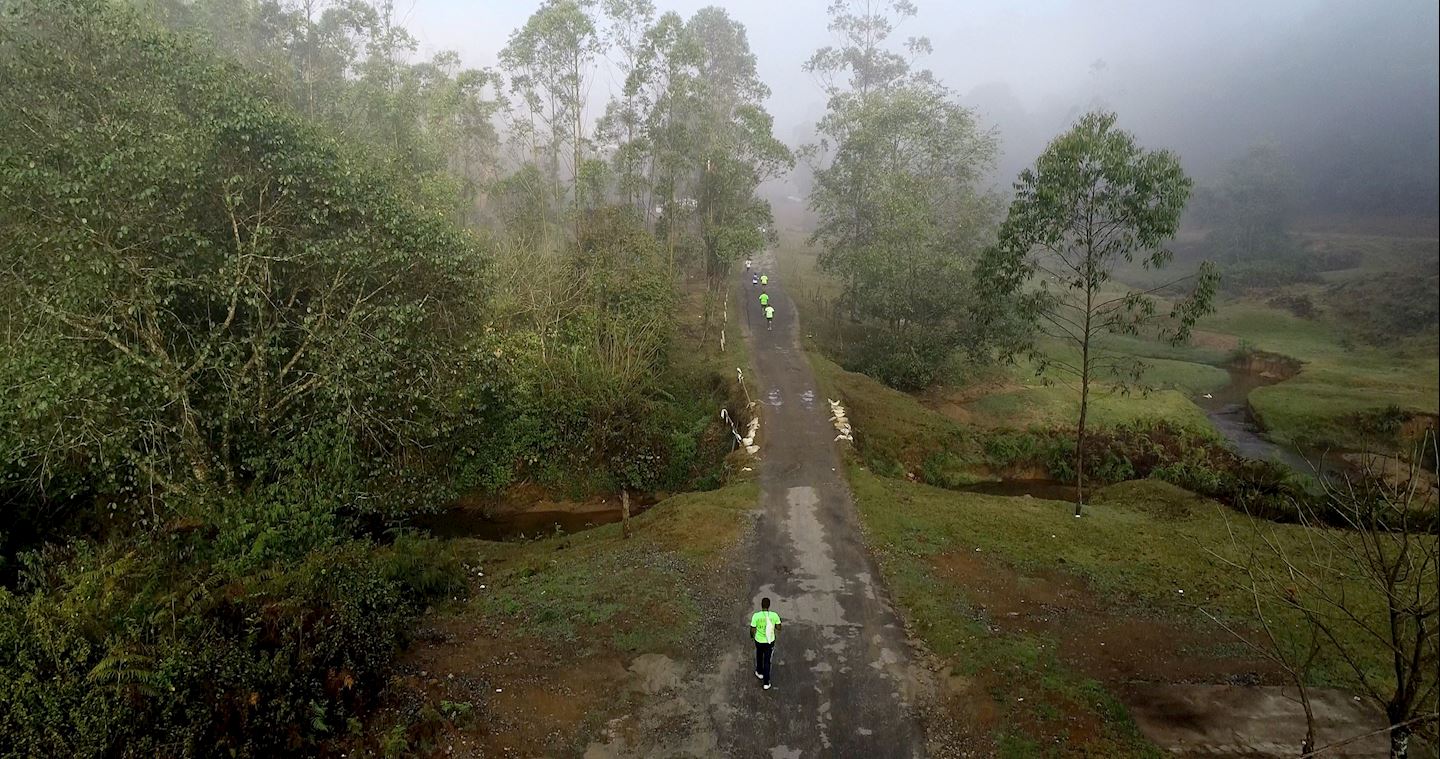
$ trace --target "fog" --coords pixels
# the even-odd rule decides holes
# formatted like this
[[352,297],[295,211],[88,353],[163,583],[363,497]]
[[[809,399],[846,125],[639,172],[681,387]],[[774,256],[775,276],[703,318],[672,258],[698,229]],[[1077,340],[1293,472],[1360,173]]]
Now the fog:
[[[1147,0],[1045,0],[950,3],[918,1],[919,13],[898,29],[895,37],[928,36],[935,50],[915,63],[932,71],[999,133],[1003,150],[993,180],[1001,188],[1080,112],[1098,106],[1117,111],[1122,126],[1136,133],[1147,146],[1172,148],[1201,183],[1256,143],[1269,143],[1290,159],[1305,190],[1305,210],[1319,214],[1435,215],[1440,198],[1437,99],[1440,82],[1436,31],[1440,16],[1434,0],[1212,0],[1182,3]],[[801,65],[817,47],[830,43],[825,0],[657,0],[658,10],[689,14],[706,5],[720,5],[747,27],[761,76],[773,89],[767,106],[776,119],[776,134],[793,145],[806,141],[824,106],[823,93]],[[426,53],[453,48],[471,66],[492,66],[511,31],[522,24],[539,2],[482,3],[471,0],[399,0],[397,10]],[[595,79],[590,116],[620,84],[604,70]]]

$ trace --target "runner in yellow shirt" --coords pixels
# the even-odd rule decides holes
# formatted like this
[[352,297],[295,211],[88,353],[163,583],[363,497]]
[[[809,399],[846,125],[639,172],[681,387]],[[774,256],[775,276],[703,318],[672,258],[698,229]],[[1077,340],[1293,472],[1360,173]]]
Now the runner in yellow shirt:
[[762,681],[765,690],[771,689],[770,673],[772,656],[776,638],[781,625],[779,614],[769,610],[771,600],[766,597],[761,600],[762,610],[753,613],[750,623],[751,631],[756,647],[756,665],[755,676]]

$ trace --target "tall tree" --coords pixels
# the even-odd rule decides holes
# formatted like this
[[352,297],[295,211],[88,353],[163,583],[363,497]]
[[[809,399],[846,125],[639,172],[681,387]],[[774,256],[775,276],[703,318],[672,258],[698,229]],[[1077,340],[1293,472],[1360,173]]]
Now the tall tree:
[[713,6],[701,9],[687,22],[686,31],[702,53],[697,62],[697,97],[691,101],[696,109],[691,115],[695,139],[692,177],[699,232],[705,251],[705,270],[713,291],[718,289],[731,262],[759,252],[765,243],[764,232],[771,223],[769,207],[754,196],[759,183],[792,165],[793,159],[788,149],[773,136],[773,119],[761,105],[771,91],[758,77],[755,57],[749,46],[745,28],[722,9]]
[[[819,78],[822,88],[832,97],[853,92],[862,99],[904,79],[911,71],[910,58],[887,47],[888,40],[902,22],[917,15],[917,7],[909,0],[832,0],[828,10],[830,18],[828,28],[837,38],[838,44],[820,48],[805,62],[804,69]],[[905,49],[913,56],[930,50],[928,38],[912,37],[905,41]]]
[[[1023,170],[1015,186],[1016,194],[995,244],[984,251],[977,271],[980,308],[995,313],[1013,306],[1023,321],[1034,326],[1030,338],[1011,348],[1028,353],[1042,372],[1052,370],[1077,382],[1080,400],[1076,432],[1076,516],[1080,517],[1083,501],[1086,432],[1092,384],[1098,377],[1124,383],[1141,381],[1146,366],[1132,355],[1107,348],[1109,335],[1136,335],[1151,328],[1172,344],[1186,341],[1197,318],[1211,311],[1217,277],[1210,263],[1202,264],[1190,293],[1162,313],[1153,294],[1182,280],[1141,291],[1132,289],[1113,279],[1115,267],[1138,260],[1147,268],[1162,268],[1173,256],[1162,246],[1174,236],[1192,185],[1173,153],[1142,149],[1130,133],[1115,128],[1115,114],[1099,112],[1084,115],[1071,129],[1051,142],[1030,169]],[[1038,334],[1077,354],[1078,358],[1053,355],[1033,339]]]
[[[501,65],[510,78],[510,89],[522,105],[532,149],[532,160],[542,164],[541,147],[544,151],[544,162],[549,168],[553,191],[558,203],[567,195],[561,182],[567,179],[571,182],[571,197],[578,234],[580,196],[574,190],[579,179],[587,144],[584,113],[596,60],[603,50],[603,44],[595,23],[587,7],[576,0],[547,0],[511,37],[500,55]],[[569,165],[562,170],[562,160],[569,160]]]
[[664,220],[667,254],[673,260],[677,226],[675,222],[679,186],[683,179],[687,162],[693,154],[693,119],[686,116],[693,111],[699,88],[697,68],[701,52],[695,39],[687,33],[684,19],[676,12],[666,12],[646,33],[638,65],[627,82],[627,86],[636,89],[644,111],[641,120],[643,137],[648,154],[644,159],[645,217],[654,228]]
[[926,72],[912,73],[908,57],[929,49],[924,39],[909,39],[904,54],[891,49],[890,38],[899,24],[916,13],[912,3],[832,2],[830,27],[840,44],[817,51],[806,64],[829,94],[827,113],[816,126],[820,142],[807,148],[814,179],[809,199],[820,220],[813,239],[823,244],[820,266],[841,279],[841,300],[853,319],[871,322],[870,337],[857,349],[859,367],[892,384],[912,389],[929,383],[962,336],[960,319],[965,313],[958,295],[967,289],[968,262],[982,243],[997,203],[978,187],[980,179],[992,164],[996,148],[994,137],[979,128],[973,115],[955,102],[953,95]]
[[609,102],[606,112],[597,125],[596,134],[610,152],[620,197],[626,206],[638,210],[643,188],[643,164],[647,144],[642,135],[642,120],[647,101],[642,77],[638,75],[645,54],[646,34],[654,18],[655,9],[651,0],[606,0],[602,4],[606,22],[603,36],[611,63],[616,69],[622,84],[620,93]]

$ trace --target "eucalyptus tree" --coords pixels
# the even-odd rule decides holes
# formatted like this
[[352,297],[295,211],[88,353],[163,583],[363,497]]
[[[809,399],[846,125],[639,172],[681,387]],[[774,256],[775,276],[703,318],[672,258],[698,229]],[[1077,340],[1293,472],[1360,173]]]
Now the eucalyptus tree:
[[[598,57],[603,53],[603,41],[587,4],[571,0],[547,0],[510,38],[500,55],[501,66],[509,77],[511,92],[522,108],[524,133],[531,143],[532,161],[548,167],[554,196],[558,205],[565,199],[564,179],[570,179],[572,191],[579,179],[587,142],[584,111]],[[574,222],[579,225],[579,193],[570,192],[576,212]],[[569,159],[568,176],[562,177],[562,158]]]
[[642,111],[640,115],[643,176],[642,183],[646,221],[656,230],[663,224],[670,259],[674,257],[676,203],[687,161],[692,154],[694,122],[690,117],[698,94],[697,62],[701,55],[696,40],[687,33],[685,21],[677,12],[666,12],[646,31],[636,68],[627,79],[627,88],[634,90]]
[[814,175],[809,203],[820,219],[812,240],[822,244],[819,266],[837,276],[842,286],[841,301],[853,319],[867,323],[867,336],[851,363],[898,387],[915,388],[931,383],[944,360],[963,341],[963,294],[967,289],[968,262],[984,242],[998,204],[979,184],[995,158],[996,142],[930,73],[911,71],[911,58],[930,49],[924,38],[911,38],[897,48],[890,39],[901,22],[915,15],[913,3],[842,1],[831,4],[831,24],[839,44],[818,50],[805,65],[829,95],[826,113],[817,125],[818,143],[805,149]]
[[759,78],[744,26],[728,16],[723,9],[711,6],[698,11],[686,24],[686,31],[701,54],[696,62],[697,83],[693,105],[694,164],[691,177],[700,237],[705,249],[705,270],[712,289],[718,288],[731,262],[760,252],[772,222],[769,206],[754,196],[760,182],[787,169],[794,163],[790,152],[773,134],[773,119],[761,105],[771,92]]
[[[1159,338],[1177,344],[1186,341],[1196,320],[1210,312],[1218,276],[1207,261],[1195,274],[1146,290],[1131,289],[1113,278],[1116,267],[1138,260],[1147,268],[1163,268],[1173,256],[1163,245],[1174,236],[1192,186],[1174,153],[1142,149],[1132,134],[1116,128],[1114,113],[1087,113],[1071,129],[1051,142],[1030,169],[1022,171],[1015,185],[1016,194],[994,245],[985,250],[977,270],[977,310],[993,316],[1011,309],[1034,330],[1009,350],[1028,353],[1041,372],[1052,371],[1077,382],[1080,399],[1076,431],[1076,517],[1082,514],[1086,433],[1092,385],[1098,377],[1117,382],[1123,389],[1142,380],[1146,365],[1131,354],[1110,348],[1107,337],[1154,331]],[[1162,311],[1154,293],[1193,278],[1191,291]],[[1037,336],[1053,340],[1079,357],[1047,352]]]
[[604,0],[601,5],[606,21],[603,34],[609,59],[616,70],[621,83],[621,92],[608,103],[606,111],[597,125],[596,134],[609,151],[621,201],[628,207],[639,211],[644,182],[644,161],[648,143],[644,138],[642,121],[647,102],[648,93],[639,74],[646,51],[646,36],[655,17],[655,8],[651,0]]
[[770,91],[759,78],[744,27],[719,8],[707,6],[687,20],[672,12],[661,15],[646,31],[625,88],[638,110],[639,136],[631,143],[637,160],[619,171],[621,187],[637,186],[636,200],[643,198],[647,221],[663,240],[672,269],[681,241],[693,239],[703,251],[703,266],[713,290],[717,289],[730,262],[758,252],[766,243],[771,218],[768,206],[754,196],[762,180],[788,168],[794,162],[787,148],[773,136],[773,121],[762,105]]

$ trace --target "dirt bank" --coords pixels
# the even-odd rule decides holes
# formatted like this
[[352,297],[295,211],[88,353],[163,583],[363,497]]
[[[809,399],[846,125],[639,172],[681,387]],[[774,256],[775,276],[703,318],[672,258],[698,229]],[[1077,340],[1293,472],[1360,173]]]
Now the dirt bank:
[[[488,540],[522,539],[572,532],[621,521],[622,507],[619,495],[598,496],[582,500],[563,500],[537,485],[526,483],[496,495],[477,493],[467,494],[440,512],[417,520],[417,526],[428,530],[437,536],[451,538],[470,537]],[[665,493],[633,493],[630,497],[631,516],[636,516],[665,498]]]
[[1244,349],[1237,352],[1227,366],[1232,370],[1255,375],[1276,382],[1291,378],[1299,374],[1303,367],[1303,362],[1298,359],[1276,353],[1252,349]]

